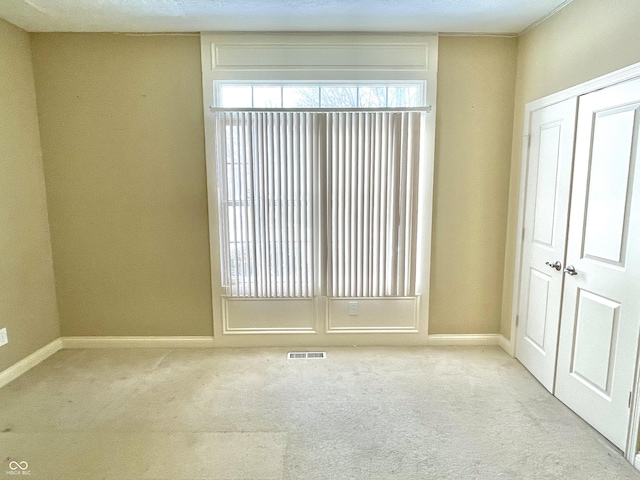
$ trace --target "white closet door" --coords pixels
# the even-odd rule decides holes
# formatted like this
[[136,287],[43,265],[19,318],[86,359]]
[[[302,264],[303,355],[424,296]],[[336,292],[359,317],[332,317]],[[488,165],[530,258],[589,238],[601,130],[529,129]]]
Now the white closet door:
[[516,356],[522,363],[549,391],[553,392],[555,372],[563,277],[562,269],[565,253],[571,172],[577,100],[575,98],[532,112],[530,123],[530,150],[527,169],[527,185],[525,205],[523,255],[520,284],[519,319]]
[[579,107],[566,269],[556,383],[556,396],[621,449],[625,450],[629,424],[629,397],[633,386],[638,344],[640,316],[640,187],[640,170],[638,166],[638,132],[640,116],[640,80],[633,80],[580,97]]

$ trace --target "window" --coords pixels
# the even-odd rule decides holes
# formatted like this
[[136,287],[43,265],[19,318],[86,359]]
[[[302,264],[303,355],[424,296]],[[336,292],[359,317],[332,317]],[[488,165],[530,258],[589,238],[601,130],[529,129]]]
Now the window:
[[219,112],[216,117],[217,157],[220,223],[222,282],[227,295],[235,297],[311,297],[316,287],[313,282],[314,246],[326,253],[319,266],[327,290],[332,297],[414,296],[415,274],[417,191],[422,113],[393,111],[361,112],[356,109],[351,112],[307,112],[291,110],[285,112],[235,111]]
[[257,113],[226,112],[217,114],[216,127],[218,141],[217,158],[219,198],[222,281],[226,294],[235,297],[311,297],[313,293],[314,237],[318,229],[314,222],[314,200],[317,195],[316,187],[320,150],[320,120],[311,114]]
[[254,83],[216,82],[216,105],[225,108],[375,108],[398,107],[418,107],[425,106],[424,99],[424,82],[388,83],[365,83],[357,84],[338,82],[321,84],[307,83],[292,84],[288,82],[276,84],[272,83]]
[[[430,110],[436,99],[437,36],[347,34],[202,34],[202,49],[214,317],[214,331],[223,333],[221,344],[249,344],[249,337],[224,340],[224,334],[289,333],[426,332],[428,301],[432,180],[435,116]],[[355,299],[360,303],[360,312],[351,318],[346,304]]]

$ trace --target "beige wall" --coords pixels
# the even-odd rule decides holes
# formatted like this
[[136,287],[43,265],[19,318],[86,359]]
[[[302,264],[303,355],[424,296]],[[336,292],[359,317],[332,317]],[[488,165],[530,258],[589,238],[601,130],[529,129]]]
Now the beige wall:
[[430,319],[430,333],[498,333],[502,301],[504,255],[516,63],[517,39],[502,37],[445,37],[440,37],[436,131],[436,149]]
[[[0,233],[0,247],[9,254],[3,256],[0,327],[7,326],[11,343],[0,351],[0,371],[58,336],[58,331],[32,74],[29,55],[32,47],[55,269],[62,335],[211,335],[211,312],[199,46],[198,37],[146,37],[106,34],[32,34],[30,46],[28,34],[0,20],[0,150],[3,187],[0,191],[0,209],[5,227]],[[524,103],[640,61],[640,6],[636,0],[574,0],[570,5],[519,39],[490,37],[444,37],[440,38],[430,333],[510,333],[511,297]]]
[[199,38],[194,36],[135,36],[108,34],[32,34],[32,45],[54,258],[62,335],[208,335],[212,333],[206,190]]
[[[63,335],[211,335],[211,308],[199,38],[192,37],[142,37],[107,34],[33,34],[32,39],[58,294]],[[431,303],[431,333],[496,333],[499,329],[506,221],[506,215],[517,41],[510,38],[442,37],[440,47],[435,206]]]
[[633,0],[604,1],[600,0],[574,0],[568,6],[521,37],[519,41],[515,112],[514,119],[512,161],[510,193],[508,239],[506,255],[502,321],[501,332],[507,337],[510,333],[514,254],[516,239],[524,106],[528,102],[581,83],[640,61],[640,2]]
[[31,48],[28,34],[0,19],[0,286],[0,328],[6,327],[10,343],[0,348],[0,372],[58,337],[59,333],[46,202],[31,59]]

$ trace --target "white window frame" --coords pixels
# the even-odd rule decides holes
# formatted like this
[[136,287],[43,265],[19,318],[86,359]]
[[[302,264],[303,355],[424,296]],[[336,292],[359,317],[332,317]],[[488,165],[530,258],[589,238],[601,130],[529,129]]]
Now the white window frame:
[[[220,88],[227,86],[241,86],[257,88],[264,87],[272,87],[281,88],[281,103],[284,104],[284,96],[283,88],[292,87],[313,87],[321,89],[327,87],[339,87],[356,88],[356,95],[358,102],[360,98],[359,89],[369,87],[380,87],[387,88],[385,105],[374,107],[369,107],[341,105],[342,108],[350,108],[359,110],[365,108],[381,108],[426,107],[425,94],[426,81],[415,81],[392,82],[387,80],[382,82],[348,82],[344,81],[324,82],[315,82],[311,81],[307,82],[295,81],[263,82],[215,81],[214,90],[214,107],[223,107]],[[418,87],[419,105],[389,105],[388,96],[388,89],[396,87]],[[318,102],[318,106],[301,107],[305,108],[322,110],[326,109],[328,111],[335,107],[328,107],[322,104],[322,98],[321,93],[319,90]],[[253,108],[260,109],[266,107],[256,107],[252,97],[252,105],[238,108]],[[278,108],[296,108],[283,106]],[[231,109],[234,107],[226,107]]]
[[[426,345],[428,328],[434,154],[437,83],[438,39],[437,35],[347,34],[247,34],[241,33],[207,34],[202,33],[201,42],[209,217],[214,341],[219,346],[250,345],[267,345],[308,344],[353,344],[355,337],[360,344],[380,344],[380,334],[385,333],[389,344]],[[260,311],[260,306],[252,307],[250,301],[242,305],[226,300],[221,288],[218,221],[218,203],[214,130],[215,122],[211,107],[216,105],[215,82],[296,83],[385,83],[426,82],[424,103],[432,108],[424,123],[422,153],[423,163],[420,168],[420,197],[417,203],[422,207],[417,229],[421,247],[417,263],[417,297],[408,299],[400,298],[383,305],[380,299],[373,299],[371,305],[362,305],[360,310],[369,310],[392,316],[395,311],[409,312],[414,321],[399,326],[377,319],[362,327],[352,325],[335,312],[344,310],[346,315],[348,299],[319,298],[307,306],[294,298],[289,304],[274,305],[274,310],[286,317],[288,311],[297,310],[299,316],[309,314],[314,319],[297,324],[294,318],[288,319],[293,323],[275,327],[232,323],[229,318],[239,311],[250,316]],[[256,334],[271,334],[268,341],[258,340]],[[318,340],[310,340],[309,334],[315,334]]]

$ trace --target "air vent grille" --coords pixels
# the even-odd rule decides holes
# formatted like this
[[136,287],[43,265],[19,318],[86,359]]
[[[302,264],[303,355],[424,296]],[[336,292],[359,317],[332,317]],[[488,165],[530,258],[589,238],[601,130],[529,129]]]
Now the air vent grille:
[[288,359],[326,359],[326,352],[288,352]]

